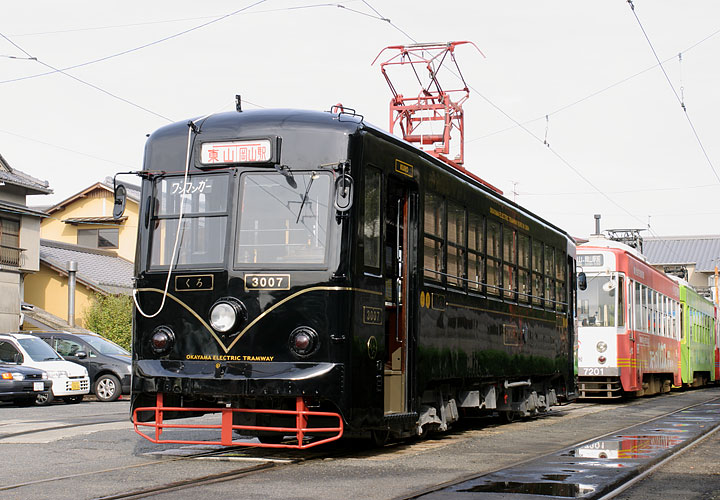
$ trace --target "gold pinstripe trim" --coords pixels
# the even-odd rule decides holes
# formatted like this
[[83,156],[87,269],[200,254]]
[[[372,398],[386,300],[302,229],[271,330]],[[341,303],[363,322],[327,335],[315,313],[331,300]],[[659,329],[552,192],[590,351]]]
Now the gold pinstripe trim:
[[447,301],[447,306],[451,306],[462,309],[466,309],[483,312],[493,313],[512,317],[535,320],[538,321],[548,323],[555,325],[556,324],[556,320],[543,319],[528,315],[510,313],[483,308],[448,302]]
[[[304,289],[294,293],[278,302],[266,310],[245,327],[235,338],[231,344],[226,347],[213,330],[205,321],[202,317],[197,314],[192,308],[176,297],[167,292],[167,296],[189,311],[205,328],[222,348],[226,354],[230,351],[237,341],[255,324],[261,319],[278,307],[299,296],[306,293],[316,291],[352,291],[383,296],[382,292],[351,287],[336,287],[318,286]],[[139,292],[154,292],[162,294],[165,291],[155,288],[142,288],[136,290]]]

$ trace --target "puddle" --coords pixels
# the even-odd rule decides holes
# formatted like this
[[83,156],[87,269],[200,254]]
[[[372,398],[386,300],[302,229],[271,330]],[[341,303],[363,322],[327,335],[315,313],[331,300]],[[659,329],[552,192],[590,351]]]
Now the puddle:
[[[561,455],[583,458],[610,459],[639,459],[658,454],[683,442],[684,438],[673,435],[656,435],[654,436],[619,436],[615,439],[596,441],[571,450]],[[670,429],[669,433],[687,432],[683,430]]]
[[474,486],[470,488],[455,490],[459,492],[486,493],[503,493],[524,494],[570,498],[581,498],[595,491],[595,489],[591,486],[578,483],[563,483],[541,482],[534,483],[518,482],[492,482]]
[[569,474],[543,474],[542,479],[548,481],[562,481],[566,480],[569,476]]

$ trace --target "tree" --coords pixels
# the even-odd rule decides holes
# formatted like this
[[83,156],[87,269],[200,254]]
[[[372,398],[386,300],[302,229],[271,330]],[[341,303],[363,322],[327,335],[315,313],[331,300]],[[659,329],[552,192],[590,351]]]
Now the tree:
[[120,345],[130,351],[132,330],[132,309],[133,305],[131,296],[121,295],[109,295],[105,296],[97,294],[96,295],[90,306],[86,310],[84,316],[84,324],[85,328],[95,332]]

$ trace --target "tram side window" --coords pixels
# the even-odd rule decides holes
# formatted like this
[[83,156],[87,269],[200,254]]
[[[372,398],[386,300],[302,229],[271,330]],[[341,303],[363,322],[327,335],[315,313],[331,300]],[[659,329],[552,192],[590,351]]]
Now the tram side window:
[[380,205],[381,197],[381,175],[379,170],[368,167],[365,172],[365,190],[364,211],[363,232],[364,254],[364,265],[369,268],[380,269],[381,231]]
[[564,253],[560,250],[556,250],[556,263],[555,267],[556,289],[556,309],[561,312],[565,311],[565,307],[567,300],[565,295],[566,291],[565,286],[565,267],[564,263],[565,257]]
[[484,218],[477,214],[470,212],[468,216],[468,286],[470,290],[481,291],[483,282],[485,281],[483,252],[484,248]]
[[545,275],[544,279],[545,283],[545,307],[551,309],[555,309],[555,284],[554,277],[555,273],[554,268],[554,251],[555,249],[545,244],[544,254],[545,256]]
[[500,260],[501,256],[501,227],[499,223],[494,221],[487,221],[487,274],[488,294],[496,295],[500,294],[502,279],[501,271],[502,272]]
[[448,234],[447,281],[448,285],[459,287],[464,287],[465,281],[465,249],[466,245],[465,236],[465,208],[449,200],[448,205]]
[[633,302],[633,307],[635,311],[635,330],[643,331],[642,310],[642,285],[636,281],[635,284],[635,296]]
[[532,302],[536,305],[540,305],[542,300],[543,294],[543,243],[537,240],[533,240],[532,245]]
[[618,298],[617,313],[617,326],[624,326],[625,323],[624,318],[625,314],[624,287],[624,280],[622,276],[619,276],[618,279],[617,294]]
[[515,300],[515,293],[517,290],[517,231],[504,226],[503,231],[503,270],[504,277],[503,281],[504,297],[511,300]]
[[519,302],[529,302],[529,299],[532,292],[531,287],[530,270],[531,266],[530,257],[530,237],[524,234],[519,234],[518,239],[518,282]]
[[444,256],[444,226],[445,222],[444,201],[442,197],[434,193],[426,192],[424,202],[424,275],[426,279],[437,281],[442,281]]

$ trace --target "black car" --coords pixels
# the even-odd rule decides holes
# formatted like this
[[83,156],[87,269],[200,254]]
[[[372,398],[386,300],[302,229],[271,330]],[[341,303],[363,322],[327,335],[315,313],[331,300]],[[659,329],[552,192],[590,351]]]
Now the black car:
[[82,365],[88,370],[91,386],[91,392],[95,394],[98,400],[107,402],[114,401],[119,398],[121,394],[130,394],[131,356],[129,352],[107,339],[99,335],[91,333],[48,332],[33,331],[29,333],[41,338],[67,360]]
[[47,373],[39,369],[8,363],[0,363],[0,401],[11,401],[19,405],[28,406],[33,405],[38,395],[43,395],[47,397],[52,386],[52,382],[48,377]]

